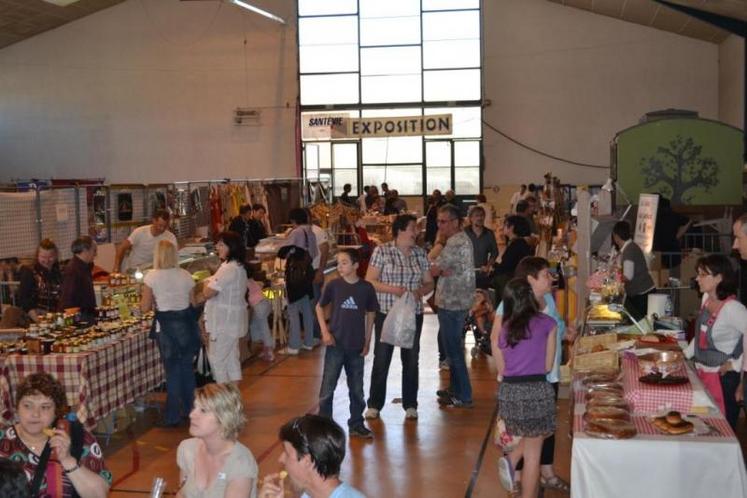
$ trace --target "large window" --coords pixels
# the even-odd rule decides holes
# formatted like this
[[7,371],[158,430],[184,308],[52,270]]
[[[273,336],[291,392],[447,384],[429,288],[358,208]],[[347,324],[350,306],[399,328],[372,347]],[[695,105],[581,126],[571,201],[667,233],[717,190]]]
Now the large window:
[[340,138],[304,139],[304,171],[308,178],[330,180],[337,196],[345,183],[351,183],[354,192],[361,190],[363,185],[388,183],[403,195],[425,195],[437,188],[443,190],[454,189],[458,195],[473,195],[479,193],[481,186],[481,34],[479,0],[298,0],[301,110],[303,117],[313,113],[341,114],[353,117],[416,116],[447,113],[453,116],[453,135],[372,138],[360,139]]

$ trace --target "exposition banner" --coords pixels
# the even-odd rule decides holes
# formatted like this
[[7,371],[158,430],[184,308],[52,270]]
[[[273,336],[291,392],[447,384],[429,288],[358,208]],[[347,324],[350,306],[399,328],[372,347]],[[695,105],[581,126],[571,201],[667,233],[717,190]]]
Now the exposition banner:
[[451,135],[453,128],[453,119],[452,114],[445,114],[418,116],[381,117],[363,118],[351,118],[344,114],[327,113],[306,115],[302,124],[302,133],[303,139],[317,139],[367,138],[407,136],[438,135]]

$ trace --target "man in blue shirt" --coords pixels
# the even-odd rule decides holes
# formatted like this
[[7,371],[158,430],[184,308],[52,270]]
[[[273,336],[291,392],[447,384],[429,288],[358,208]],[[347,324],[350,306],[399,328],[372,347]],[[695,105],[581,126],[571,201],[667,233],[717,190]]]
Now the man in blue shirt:
[[266,476],[259,492],[259,498],[283,498],[285,494],[285,477],[290,479],[289,487],[302,492],[301,498],[365,498],[364,494],[339,479],[340,467],[345,455],[346,447],[345,433],[341,427],[331,419],[317,415],[306,415],[291,420],[281,427],[279,434],[283,450],[278,460],[284,467],[284,471]]

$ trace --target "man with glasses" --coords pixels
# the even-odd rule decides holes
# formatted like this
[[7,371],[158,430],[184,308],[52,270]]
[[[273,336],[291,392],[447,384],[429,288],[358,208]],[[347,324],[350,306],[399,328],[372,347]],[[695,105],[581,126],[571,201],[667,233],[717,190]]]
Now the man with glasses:
[[438,234],[429,258],[433,261],[432,274],[439,277],[434,300],[438,308],[439,325],[450,366],[450,384],[448,389],[437,391],[440,405],[456,407],[472,407],[472,391],[464,357],[463,335],[462,331],[468,311],[471,307],[475,288],[474,258],[472,242],[462,229],[459,209],[451,204],[446,204],[440,208],[437,215]]

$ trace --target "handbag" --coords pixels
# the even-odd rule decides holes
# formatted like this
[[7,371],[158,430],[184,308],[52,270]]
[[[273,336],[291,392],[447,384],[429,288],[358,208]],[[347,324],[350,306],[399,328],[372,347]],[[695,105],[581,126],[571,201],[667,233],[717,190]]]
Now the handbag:
[[215,382],[207,356],[206,346],[202,345],[194,361],[195,383],[197,387],[201,387],[207,384]]
[[502,417],[496,416],[494,428],[493,441],[496,446],[502,449],[504,453],[509,453],[515,449],[519,444],[521,440],[521,436],[511,435],[507,430],[505,422]]

